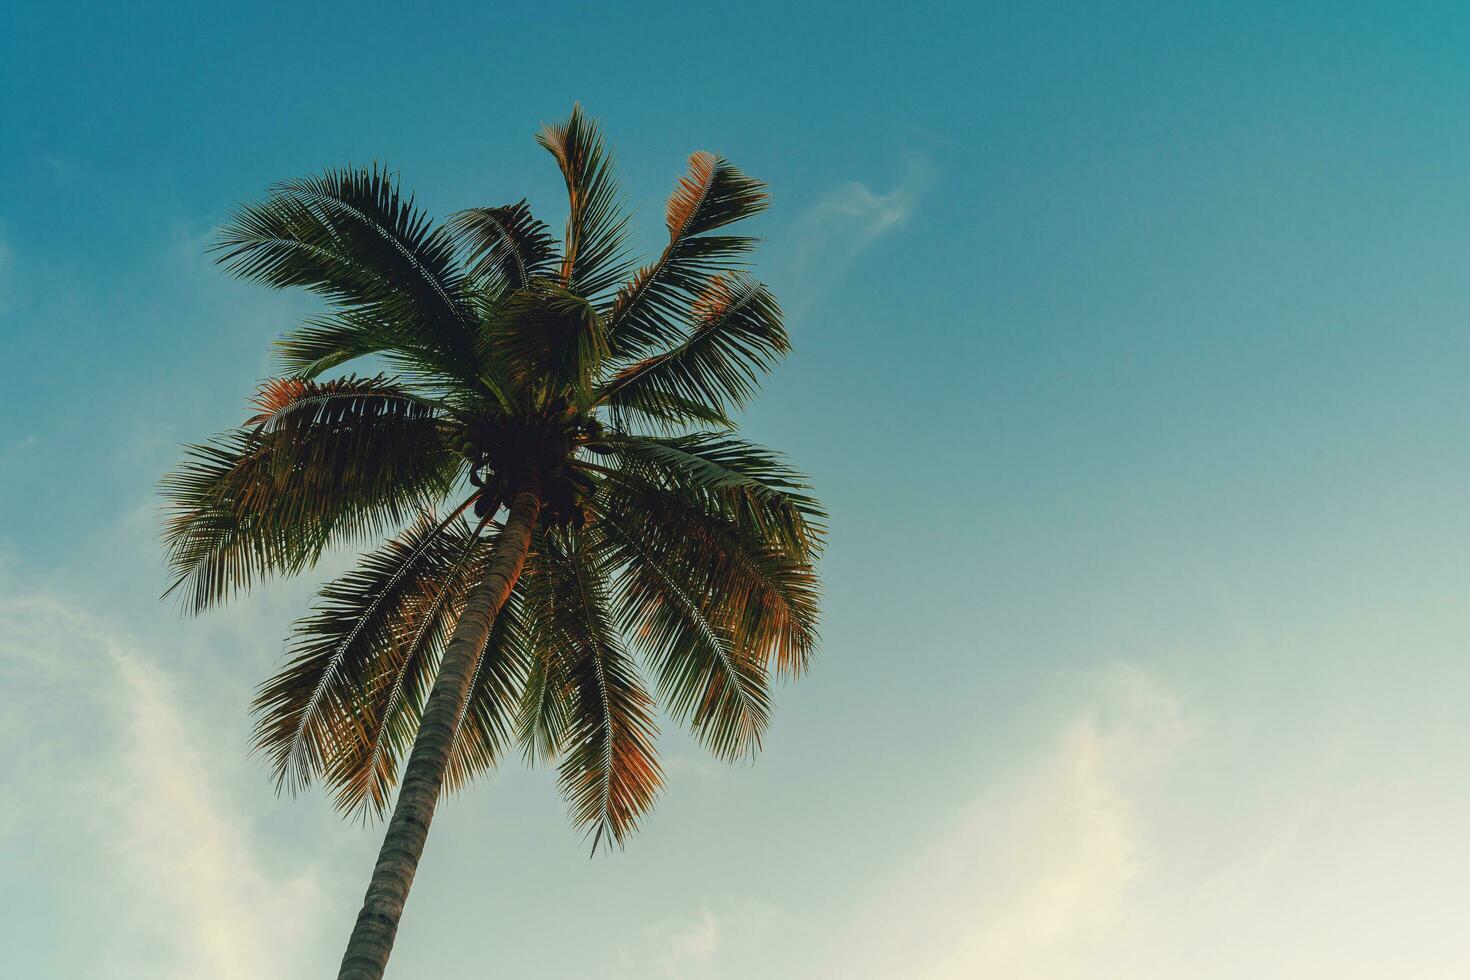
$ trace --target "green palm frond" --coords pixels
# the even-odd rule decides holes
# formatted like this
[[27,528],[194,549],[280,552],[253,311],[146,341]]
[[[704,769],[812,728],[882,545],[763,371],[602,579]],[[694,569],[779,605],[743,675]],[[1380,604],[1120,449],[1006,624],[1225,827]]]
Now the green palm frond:
[[514,720],[515,739],[520,746],[524,761],[529,765],[548,764],[556,760],[572,714],[572,699],[560,657],[553,651],[538,651],[533,650],[531,661],[519,707]]
[[758,752],[771,710],[765,659],[760,649],[746,649],[747,638],[728,624],[718,596],[686,592],[692,578],[668,555],[658,553],[621,525],[616,517],[605,515],[594,526],[608,543],[610,559],[619,572],[614,578],[619,624],[634,646],[656,668],[659,696],[673,716],[687,721],[704,744],[716,754],[729,760]]
[[562,739],[559,784],[568,801],[574,820],[588,829],[595,850],[603,842],[621,844],[656,798],[663,776],[652,744],[658,732],[652,716],[652,703],[610,617],[607,569],[591,535],[581,533],[538,534],[532,566],[525,577],[537,658],[554,662],[569,691],[569,715]]
[[357,540],[398,527],[417,510],[436,505],[451,484],[461,462],[447,449],[442,417],[436,405],[380,377],[348,378],[325,382],[285,379],[263,384],[255,403],[258,411],[245,426],[188,449],[185,463],[161,482],[166,501],[165,547],[175,576],[167,592],[183,589],[187,606],[196,612],[231,596],[267,574],[295,574],[311,564],[332,542]]
[[485,345],[517,391],[532,392],[542,400],[548,400],[554,392],[569,392],[577,404],[588,404],[607,349],[601,320],[594,306],[580,296],[557,285],[541,282],[516,292],[507,299],[497,317],[485,326]]
[[[365,357],[375,357],[394,372],[398,379],[424,391],[448,398],[477,389],[468,373],[477,366],[472,362],[456,363],[452,369],[444,367],[445,358],[441,352],[388,323],[371,310],[349,309],[334,310],[306,318],[301,324],[287,331],[275,343],[275,359],[286,375],[307,380],[316,379],[336,368]],[[472,296],[466,308],[474,312],[478,304]]]
[[681,178],[667,203],[665,218],[670,240],[657,260],[641,268],[619,293],[608,315],[610,345],[617,356],[634,356],[650,347],[679,343],[691,304],[705,290],[710,278],[728,269],[755,246],[755,239],[739,236],[714,236],[706,233],[761,212],[770,204],[765,183],[746,176],[722,157],[701,150],[690,157],[688,173]]
[[240,207],[221,231],[215,249],[218,260],[237,276],[276,287],[305,286],[341,307],[364,315],[385,329],[379,336],[452,376],[465,376],[465,367],[472,364],[473,332],[465,307],[464,282],[450,231],[434,227],[427,215],[401,196],[396,177],[376,166],[369,168],[348,168],[279,184],[265,201]]
[[763,535],[770,535],[802,557],[813,557],[820,551],[826,516],[819,502],[810,493],[805,478],[775,453],[723,432],[662,437],[608,436],[605,443],[617,453],[620,468],[613,481],[632,476],[684,494]]
[[649,392],[635,399],[636,404],[625,403],[618,406],[614,413],[616,425],[628,431],[648,429],[661,435],[687,434],[691,427],[711,427],[721,429],[734,429],[737,425],[722,409],[677,396]]
[[349,811],[367,802],[383,807],[404,733],[391,731],[386,754],[379,734],[398,719],[405,684],[420,702],[430,680],[433,663],[445,637],[447,607],[431,607],[428,599],[443,590],[460,588],[469,535],[462,525],[456,526],[457,513],[441,521],[422,514],[409,529],[380,548],[362,556],[354,569],[321,588],[314,611],[297,623],[286,666],[260,689],[256,701],[255,745],[269,760],[278,787],[295,793],[323,774],[339,789],[339,805]]
[[363,686],[375,693],[365,708],[363,722],[352,729],[357,736],[342,742],[324,780],[333,789],[338,810],[383,817],[397,781],[399,765],[411,746],[444,648],[463,609],[465,594],[482,573],[490,546],[480,535],[489,520],[488,515],[466,536],[464,527],[451,525],[442,532],[456,539],[457,556],[451,564],[427,568],[420,591],[406,595],[389,644],[380,646],[374,682]]
[[566,122],[546,125],[537,136],[538,142],[554,156],[562,172],[568,193],[569,212],[562,256],[561,280],[569,290],[592,301],[617,286],[630,267],[625,252],[628,219],[622,212],[611,156],[597,125],[577,105]]
[[464,259],[469,276],[477,281],[485,282],[495,291],[511,291],[526,288],[538,279],[548,278],[559,264],[561,258],[547,226],[532,215],[525,200],[512,205],[490,208],[473,208],[456,213],[449,222],[465,252]]
[[531,652],[528,623],[522,609],[521,590],[518,586],[495,619],[485,646],[480,655],[450,756],[445,785],[452,790],[458,789],[497,764],[507,746],[516,741],[518,712],[523,702],[531,666]]
[[755,394],[760,379],[790,348],[778,303],[765,287],[742,273],[730,273],[710,279],[692,306],[692,327],[672,348],[622,368],[603,388],[599,398],[620,417],[631,408],[648,412],[648,406],[667,406],[675,400],[718,408],[722,412],[745,405]]
[[763,532],[761,522],[751,520],[746,512],[719,507],[719,501],[672,489],[627,472],[607,476],[595,505],[599,518],[610,522],[625,536],[638,540],[640,550],[653,558],[684,594],[708,604],[714,618],[734,633],[736,647],[764,660],[774,659],[778,669],[791,676],[803,673],[818,642],[820,591],[812,559],[813,548],[793,548]]
[[378,316],[370,311],[345,309],[311,317],[275,342],[276,359],[286,374],[305,379],[314,379],[326,372],[357,359],[375,354],[400,355],[395,360],[413,372],[419,365],[414,357],[414,348],[406,348],[403,335],[384,324]]

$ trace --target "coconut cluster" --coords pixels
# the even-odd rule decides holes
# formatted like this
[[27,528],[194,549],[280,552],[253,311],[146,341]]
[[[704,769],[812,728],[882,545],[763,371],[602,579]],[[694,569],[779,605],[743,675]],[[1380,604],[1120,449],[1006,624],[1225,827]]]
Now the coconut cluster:
[[477,517],[483,517],[493,509],[507,502],[532,468],[538,470],[543,502],[539,519],[541,527],[583,527],[587,520],[587,504],[596,489],[596,480],[589,472],[574,465],[574,449],[602,437],[602,427],[596,418],[571,414],[564,407],[556,406],[546,415],[529,421],[500,418],[471,423],[466,429],[461,451],[470,464],[470,482],[481,489],[474,506]]

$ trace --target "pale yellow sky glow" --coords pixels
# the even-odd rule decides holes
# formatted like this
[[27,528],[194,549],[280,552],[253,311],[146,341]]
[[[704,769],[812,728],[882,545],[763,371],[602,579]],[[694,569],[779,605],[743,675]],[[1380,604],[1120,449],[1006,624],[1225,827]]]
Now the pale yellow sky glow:
[[[1238,722],[1216,716],[1156,675],[1119,661],[1090,672],[1059,675],[1030,750],[989,774],[960,813],[923,819],[909,849],[879,861],[868,894],[854,897],[835,942],[803,934],[786,911],[755,899],[650,922],[619,949],[609,975],[697,978],[735,976],[754,953],[807,964],[818,978],[956,980],[987,976],[1040,980],[1332,977],[1371,980],[1392,975],[1453,980],[1466,958],[1466,944],[1458,923],[1468,850],[1455,829],[1470,812],[1464,788],[1421,779],[1410,756],[1426,732],[1408,718],[1399,734],[1365,732],[1334,745],[1330,732],[1313,730],[1335,714],[1315,707],[1298,732],[1328,740],[1284,766],[1264,753],[1280,717]],[[86,887],[125,900],[116,929],[98,936],[108,964],[96,977],[311,977],[309,948],[327,920],[334,889],[322,887],[328,868],[318,856],[288,874],[262,861],[262,832],[239,814],[241,787],[221,784],[221,773],[239,772],[238,760],[208,758],[221,744],[183,686],[96,620],[45,597],[28,597],[0,605],[0,669],[59,704],[83,705],[98,727],[99,747],[79,755],[59,812],[38,804],[42,778],[17,771],[3,786],[9,798],[31,801],[15,810],[11,829],[46,837],[48,825],[85,826]],[[1387,742],[1366,767],[1346,756],[1360,740]],[[55,734],[37,747],[47,757],[77,750]],[[1254,772],[1261,782],[1232,793],[1228,778]],[[4,728],[15,737],[20,722],[12,709]]]

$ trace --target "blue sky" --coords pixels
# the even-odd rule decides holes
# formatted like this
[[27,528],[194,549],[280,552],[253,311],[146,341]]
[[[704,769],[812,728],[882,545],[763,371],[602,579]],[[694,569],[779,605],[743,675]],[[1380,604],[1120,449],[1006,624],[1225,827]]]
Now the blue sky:
[[832,512],[823,652],[812,675],[783,691],[766,752],[754,766],[724,767],[665,725],[668,792],[626,851],[589,861],[546,772],[511,767],[441,808],[393,961],[393,976],[888,978],[1454,977],[1470,969],[1465,909],[1470,615],[1470,399],[1469,15],[1457,4],[594,5],[446,6],[62,5],[20,1],[0,14],[0,685],[0,733],[12,756],[0,774],[0,940],[11,976],[69,978],[323,976],[338,960],[380,833],[338,821],[320,795],[280,801],[247,751],[251,689],[270,672],[315,579],[275,584],[202,621],[163,605],[154,484],[185,443],[237,422],[275,335],[314,308],[308,299],[225,280],[202,252],[226,210],[277,180],[348,162],[387,162],[435,213],[522,198],[559,223],[558,174],[531,134],[579,100],[607,126],[646,247],[657,248],[663,200],[692,149],[715,149],[774,187],[758,272],[783,298],[797,349],[747,416],[747,429],[809,470]]

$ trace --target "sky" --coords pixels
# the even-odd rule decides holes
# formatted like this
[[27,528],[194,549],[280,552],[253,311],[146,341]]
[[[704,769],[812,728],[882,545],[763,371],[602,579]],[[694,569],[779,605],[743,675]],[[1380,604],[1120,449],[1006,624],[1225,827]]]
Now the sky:
[[0,731],[0,945],[9,977],[299,979],[331,975],[361,899],[382,828],[341,822],[320,793],[279,799],[248,746],[252,689],[276,667],[289,625],[344,557],[197,620],[164,603],[155,485],[185,444],[239,422],[277,335],[316,309],[311,298],[227,280],[203,251],[228,210],[280,180],[347,163],[385,162],[434,214],[522,199],[559,225],[559,174],[532,134],[579,101],[606,126],[646,250],[658,248],[663,200],[693,149],[716,150],[773,187],[756,273],[782,298],[796,349],[745,416],[746,431],[804,467],[831,511],[822,651],[809,676],[782,689],[764,753],[753,765],[721,764],[665,723],[666,793],[625,850],[590,860],[547,772],[511,764],[441,806],[388,972],[397,977],[1016,980],[1467,976],[1470,618],[1470,180],[1470,15],[1461,4],[982,4],[72,5],[9,0],[0,12]]

